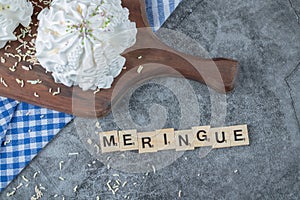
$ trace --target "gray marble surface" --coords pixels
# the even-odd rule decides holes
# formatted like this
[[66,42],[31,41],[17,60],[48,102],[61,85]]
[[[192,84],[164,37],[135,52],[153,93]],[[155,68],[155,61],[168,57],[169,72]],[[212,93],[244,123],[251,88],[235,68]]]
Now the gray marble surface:
[[[109,115],[98,120],[99,124],[94,120],[77,118],[60,132],[57,136],[0,195],[0,199],[29,199],[35,194],[35,185],[45,187],[43,199],[97,199],[97,195],[102,199],[300,199],[300,129],[299,124],[300,114],[300,4],[299,0],[254,0],[250,1],[234,0],[184,0],[158,33],[159,37],[168,44],[184,52],[202,56],[234,58],[240,62],[240,70],[236,88],[232,93],[225,95],[216,94],[200,83],[174,78],[163,78],[152,80],[134,88],[120,104]],[[168,151],[155,154],[139,155],[133,152],[115,153],[103,155],[97,153],[94,147],[87,144],[87,138],[97,139],[94,131],[109,130],[119,128],[136,128],[143,131],[164,127],[173,127],[178,129],[205,124],[224,125],[245,124],[249,124],[250,146],[215,150],[209,149],[197,149],[193,151],[183,152]],[[21,183],[25,183],[12,197],[8,198],[6,194]],[[114,193],[107,185],[115,185]],[[31,181],[25,182],[21,176],[27,177]],[[34,179],[33,176],[36,171],[41,171]],[[68,155],[73,152],[79,155]],[[65,179],[60,181],[59,176]]]

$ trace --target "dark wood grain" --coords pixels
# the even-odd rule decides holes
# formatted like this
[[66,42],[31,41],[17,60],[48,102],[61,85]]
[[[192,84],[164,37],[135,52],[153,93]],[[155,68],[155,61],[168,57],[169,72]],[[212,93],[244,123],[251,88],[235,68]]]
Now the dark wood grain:
[[[8,68],[14,65],[15,59],[8,59],[0,68],[0,76],[4,78],[9,87],[0,86],[0,95],[37,105],[60,111],[82,117],[100,117],[105,115],[111,110],[111,106],[115,105],[131,87],[142,82],[153,78],[170,76],[177,77],[183,77],[201,82],[205,84],[219,92],[225,93],[230,91],[234,88],[235,78],[237,74],[237,61],[229,59],[219,58],[209,60],[181,53],[165,45],[154,35],[149,27],[145,12],[145,5],[143,0],[123,0],[123,6],[128,8],[130,12],[130,19],[136,22],[138,28],[137,41],[133,47],[125,51],[122,55],[127,58],[126,67],[116,79],[110,89],[102,90],[95,95],[92,91],[83,91],[77,87],[68,87],[54,83],[53,79],[50,73],[46,74],[44,69],[40,66],[36,66],[30,71],[26,71],[21,68],[21,65],[29,66],[28,62],[21,62],[15,72],[11,72]],[[43,84],[34,85],[26,84],[23,89],[16,82],[16,78],[27,80],[41,79]],[[59,86],[61,89],[61,94],[54,96],[48,92],[50,87],[54,92]],[[9,43],[13,48],[21,44],[18,41]],[[142,64],[144,67],[141,73],[137,73],[137,69]],[[0,56],[4,58],[5,49],[0,50]],[[34,97],[34,92],[37,92],[40,97]],[[36,27],[32,27],[32,31],[36,32]],[[141,60],[136,58],[143,55]],[[33,21],[36,22],[36,17],[33,17]],[[28,41],[28,38],[23,39]]]

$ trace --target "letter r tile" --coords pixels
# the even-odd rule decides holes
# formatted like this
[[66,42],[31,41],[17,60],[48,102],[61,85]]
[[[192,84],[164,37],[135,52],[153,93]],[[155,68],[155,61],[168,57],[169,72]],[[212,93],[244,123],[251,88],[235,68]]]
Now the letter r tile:
[[141,133],[137,133],[138,137],[138,141],[139,153],[146,153],[153,152],[157,152],[156,134],[156,132],[139,132]]

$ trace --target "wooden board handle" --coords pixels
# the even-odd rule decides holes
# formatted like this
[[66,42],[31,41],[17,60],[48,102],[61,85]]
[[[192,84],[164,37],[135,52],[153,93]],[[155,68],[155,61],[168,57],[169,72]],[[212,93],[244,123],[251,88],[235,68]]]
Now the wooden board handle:
[[[127,67],[135,67],[140,65],[144,65],[148,63],[154,63],[164,65],[174,69],[174,70],[168,70],[163,72],[156,67],[152,66],[151,71],[147,71],[148,78],[145,76],[141,76],[148,79],[159,76],[168,76],[185,77],[205,84],[219,92],[224,93],[231,91],[234,87],[238,69],[238,62],[231,59],[221,58],[205,59],[195,56],[185,54],[174,49],[161,42],[152,31],[151,28],[138,28],[137,41],[133,47],[125,51],[124,55],[127,60]],[[138,76],[136,82],[141,81]],[[142,56],[142,59],[136,59]],[[174,73],[174,71],[179,73]]]

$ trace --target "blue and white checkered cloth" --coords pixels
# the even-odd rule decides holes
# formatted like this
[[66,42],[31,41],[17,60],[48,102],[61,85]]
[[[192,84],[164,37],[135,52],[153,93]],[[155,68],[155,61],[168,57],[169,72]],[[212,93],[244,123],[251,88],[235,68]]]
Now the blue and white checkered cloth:
[[71,119],[72,121],[72,116],[47,109],[27,104],[28,103],[17,103],[14,101],[6,99],[5,102],[11,102],[6,104],[6,107],[15,107],[10,109],[12,112],[3,111],[4,114],[11,116],[6,118],[8,120],[4,127],[6,127],[6,132],[4,141],[1,145],[0,154],[0,160],[1,170],[0,174],[1,178],[1,190],[5,188],[8,183],[12,181],[14,177],[18,175],[22,170],[37,154]]
[[148,20],[149,21],[151,28],[152,26],[154,31],[158,30],[160,27],[170,15],[178,5],[181,1],[182,0],[146,0],[146,8]]
[[4,142],[4,138],[7,131],[8,126],[10,122],[15,110],[18,103],[17,101],[2,97],[0,97],[0,143]]
[[[47,109],[25,103],[20,103],[17,101],[2,97],[0,97],[0,140],[1,144],[0,151],[0,166],[1,164],[0,173],[0,192],[12,181],[39,152],[64,126],[72,120],[73,116]],[[157,30],[177,6],[181,0],[146,0],[146,9],[150,25],[152,26],[154,30]]]

